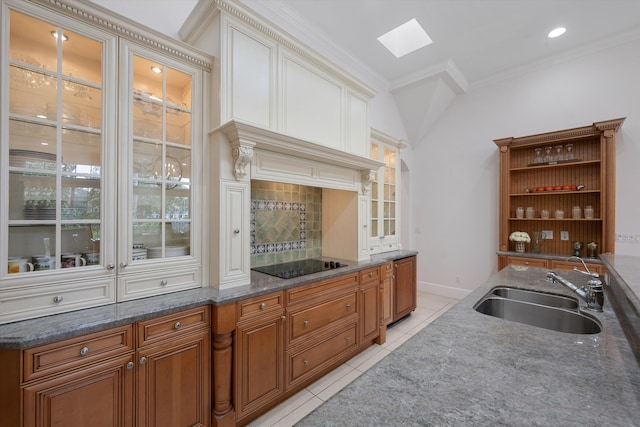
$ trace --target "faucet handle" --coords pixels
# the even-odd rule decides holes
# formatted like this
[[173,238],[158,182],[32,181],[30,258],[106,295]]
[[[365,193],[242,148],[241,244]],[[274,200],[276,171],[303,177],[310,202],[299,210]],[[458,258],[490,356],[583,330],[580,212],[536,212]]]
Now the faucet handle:
[[[587,275],[594,278],[599,278],[599,274],[596,272],[590,272],[587,268],[587,271],[583,271],[579,269],[576,266],[575,268],[574,266],[573,271],[581,273],[585,275]],[[586,269],[586,266],[585,267]]]

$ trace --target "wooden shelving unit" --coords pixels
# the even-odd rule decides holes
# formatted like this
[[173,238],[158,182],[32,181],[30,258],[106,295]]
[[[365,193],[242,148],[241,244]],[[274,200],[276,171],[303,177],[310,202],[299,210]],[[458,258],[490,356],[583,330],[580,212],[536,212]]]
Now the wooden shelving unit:
[[[514,251],[514,243],[509,241],[509,235],[515,231],[526,231],[532,238],[535,231],[553,231],[553,239],[544,241],[539,254],[551,256],[570,256],[573,252],[573,241],[580,241],[585,244],[581,255],[586,256],[586,245],[590,242],[597,242],[599,246],[598,253],[614,252],[615,220],[615,136],[625,119],[621,118],[596,123],[583,127],[516,138],[512,137],[494,140],[500,151],[499,251],[504,252]],[[567,144],[572,144],[572,160],[535,162],[536,149],[554,148],[562,145],[565,156]],[[516,207],[531,207],[536,211],[533,218],[517,218]],[[591,206],[594,210],[593,218],[584,218],[584,206]],[[579,206],[583,212],[580,218],[573,218],[572,213],[573,206]],[[507,256],[499,255],[499,268],[504,268],[508,264]],[[569,240],[561,240],[561,231],[568,231]],[[564,211],[564,218],[555,218],[556,210]],[[549,218],[541,218],[542,209],[549,211]],[[527,244],[527,253],[531,252],[533,244]]]

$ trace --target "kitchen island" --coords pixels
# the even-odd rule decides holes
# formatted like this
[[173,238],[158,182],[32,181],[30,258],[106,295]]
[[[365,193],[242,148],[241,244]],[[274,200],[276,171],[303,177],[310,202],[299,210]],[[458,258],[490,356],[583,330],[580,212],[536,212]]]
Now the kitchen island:
[[[509,286],[575,297],[572,291],[559,284],[548,283],[545,279],[546,269],[515,266],[503,269],[467,297],[301,421],[299,426],[398,426],[429,425],[474,426],[478,425],[541,426],[559,425],[566,426],[634,426],[640,423],[640,368],[606,295],[603,313],[588,312],[602,325],[602,333],[582,335],[558,332],[509,321],[476,312],[473,306],[494,287]],[[564,271],[562,276],[579,285],[586,283],[586,276]]]

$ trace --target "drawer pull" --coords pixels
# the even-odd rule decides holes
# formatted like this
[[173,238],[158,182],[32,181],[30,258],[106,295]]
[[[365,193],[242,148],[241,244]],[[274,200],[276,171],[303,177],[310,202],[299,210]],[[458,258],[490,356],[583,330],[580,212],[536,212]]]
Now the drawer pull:
[[80,355],[82,356],[86,356],[89,352],[89,348],[85,346],[86,347],[83,347],[80,351]]
[[308,320],[304,320],[303,322],[303,326],[306,327],[309,325],[309,321]]
[[351,307],[351,304],[346,304],[346,308],[348,311]]
[[130,361],[130,362],[127,363],[126,368],[129,369],[133,369],[134,365],[134,363]]
[[53,298],[53,302],[55,303],[59,303],[63,301],[63,296],[56,296]]
[[286,316],[282,315],[284,316],[281,316],[281,319],[283,322],[286,321]]
[[346,337],[347,344],[348,343],[352,342],[351,341],[351,337]]
[[164,287],[165,286],[169,283],[168,282],[166,279],[164,279],[160,281],[160,285]]
[[264,310],[267,306],[267,304],[265,303],[261,303],[260,305],[260,309]]
[[305,367],[309,365],[309,361],[308,360],[305,360],[304,359],[303,364]]
[[124,268],[123,269],[127,267],[128,265],[127,263],[121,262],[120,264],[120,268]]
[[113,270],[115,267],[115,265],[113,264],[109,264],[105,267],[109,270]]
[[525,265],[527,265],[528,267],[529,263],[528,261],[527,261],[525,261]]
[[147,360],[146,357],[142,356],[144,357],[141,357],[139,361],[140,365],[142,365],[146,364]]
[[178,330],[179,328],[180,330],[181,324],[178,320],[176,323],[175,321],[174,328],[174,329]]
[[373,272],[369,272],[368,276],[369,274],[369,278],[372,278],[373,276]]

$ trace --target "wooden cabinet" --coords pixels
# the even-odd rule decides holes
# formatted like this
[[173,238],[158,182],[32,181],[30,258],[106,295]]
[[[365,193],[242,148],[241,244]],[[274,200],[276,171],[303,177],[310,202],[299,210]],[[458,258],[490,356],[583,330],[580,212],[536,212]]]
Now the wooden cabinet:
[[530,267],[548,268],[548,260],[536,258],[519,257],[513,256],[508,256],[510,257],[505,257],[508,265],[514,265]]
[[360,317],[359,334],[360,344],[363,345],[368,342],[376,339],[380,335],[381,315],[380,292],[381,280],[380,267],[375,267],[364,270],[360,272],[359,304]]
[[105,426],[208,426],[211,422],[211,374],[210,315],[209,305],[160,317],[23,350],[0,351],[0,360],[8,369],[0,377],[0,397],[0,425],[47,426],[57,425],[66,426],[94,425]]
[[393,307],[393,320],[395,321],[405,316],[415,310],[417,303],[416,268],[416,257],[412,256],[394,261],[395,275],[394,306]]
[[[574,267],[578,267],[581,271],[585,269],[581,262],[577,261],[571,261],[552,259],[537,258],[522,256],[501,256],[499,268],[501,269],[509,265],[528,267],[545,268],[551,270],[573,270]],[[595,272],[601,275],[605,273],[605,268],[603,264],[588,262],[588,259],[585,263],[590,272]]]
[[[495,140],[500,152],[500,165],[499,250],[505,252],[514,251],[514,243],[509,241],[510,234],[515,231],[526,231],[533,240],[534,232],[552,232],[553,238],[544,240],[540,248],[534,248],[533,242],[528,245],[528,251],[538,250],[542,255],[569,256],[574,254],[573,241],[583,242],[584,246],[579,255],[587,257],[587,244],[591,242],[598,243],[598,253],[614,252],[615,220],[615,135],[624,121],[624,118],[594,123],[590,126],[516,138],[506,138]],[[499,265],[504,266],[506,260],[502,260]]]
[[0,210],[0,323],[63,312],[200,286],[202,201],[203,89],[210,58],[187,46],[124,21],[86,3],[69,0],[54,3],[2,0],[3,16],[2,39],[7,48],[2,50],[2,92],[7,108],[1,109],[0,128],[7,131],[0,142],[0,157],[9,161],[0,173],[0,204],[9,208]]
[[235,394],[235,407],[237,420],[241,421],[247,416],[272,402],[284,393],[284,327],[285,323],[282,291],[276,293],[249,299],[237,303],[238,322],[235,334],[235,361],[236,369],[234,390]]
[[381,314],[382,324],[385,325],[392,323],[393,319],[394,295],[395,272],[393,260],[381,265]]

